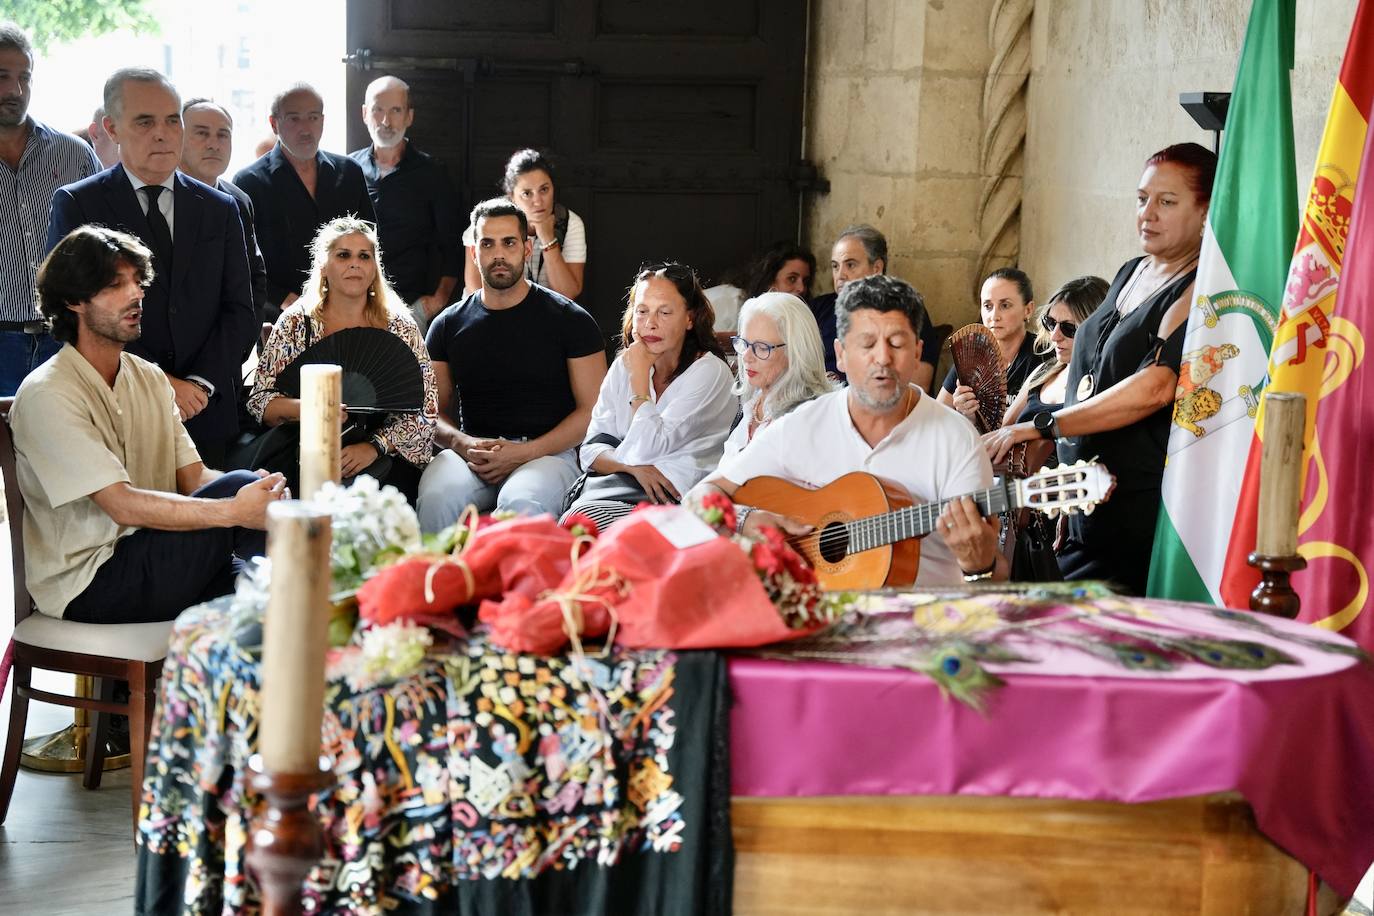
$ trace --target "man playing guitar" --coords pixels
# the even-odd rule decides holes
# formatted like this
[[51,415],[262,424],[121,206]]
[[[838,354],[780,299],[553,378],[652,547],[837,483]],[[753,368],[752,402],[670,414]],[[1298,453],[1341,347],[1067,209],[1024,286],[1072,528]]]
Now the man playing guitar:
[[[954,497],[991,486],[992,468],[973,426],[955,411],[941,405],[911,383],[921,355],[920,333],[927,319],[921,295],[902,281],[883,274],[848,282],[837,301],[837,339],[835,345],[839,367],[848,377],[849,386],[801,405],[763,429],[745,449],[727,460],[690,495],[697,498],[714,488],[732,499],[743,483],[768,475],[816,488],[852,471],[864,471],[902,486],[916,504],[951,499],[921,549],[917,585],[946,585],[984,579],[1007,580],[1010,568],[998,548],[996,518],[984,520],[972,499]],[[741,507],[737,513],[744,531],[753,534],[763,524],[778,525],[790,536],[808,533],[808,526],[764,510]]]

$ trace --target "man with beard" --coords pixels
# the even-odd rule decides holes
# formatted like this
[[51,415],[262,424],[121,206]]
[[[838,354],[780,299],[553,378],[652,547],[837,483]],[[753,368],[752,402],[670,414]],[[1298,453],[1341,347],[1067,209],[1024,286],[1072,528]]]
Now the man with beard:
[[454,191],[443,166],[408,140],[406,134],[414,119],[407,83],[387,75],[368,85],[362,115],[373,144],[349,155],[361,168],[376,212],[379,244],[385,255],[386,269],[394,288],[409,305],[422,332],[448,303],[463,269]]
[[347,157],[323,151],[318,148],[324,131],[323,97],[309,84],[297,83],[275,97],[270,107],[269,123],[278,141],[271,150],[236,174],[233,182],[252,198],[259,246],[266,265],[268,284],[267,297],[271,307],[283,310],[299,297],[310,268],[310,246],[320,226],[339,216],[352,215],[375,223],[375,214],[360,167]]
[[239,559],[263,553],[266,506],[288,495],[281,474],[241,471],[224,474],[206,468],[178,416],[175,393],[163,370],[124,349],[141,335],[144,293],[154,274],[152,252],[133,235],[97,226],[81,226],[62,239],[43,263],[37,281],[39,307],[63,349],[24,380],[10,410],[18,480],[24,500],[25,565],[28,587],[40,612],[90,624],[168,621],[190,605],[231,591]]
[[469,503],[484,511],[499,509],[527,514],[558,513],[565,493],[578,476],[577,446],[583,441],[606,369],[602,337],[594,319],[575,302],[525,279],[524,262],[531,252],[525,213],[504,197],[479,203],[470,214],[476,240],[474,256],[483,286],[441,313],[431,325],[426,342],[432,360],[439,400],[436,440],[445,447],[427,467],[420,483],[417,510],[422,529],[431,533],[454,523]]
[[233,120],[227,109],[210,99],[197,97],[187,100],[182,107],[184,138],[180,170],[185,174],[232,197],[238,205],[251,274],[254,310],[259,322],[274,322],[279,313],[268,301],[266,268],[257,242],[252,201],[242,190],[222,177],[232,156],[233,142]]
[[129,345],[131,352],[160,365],[176,393],[178,411],[201,456],[215,466],[239,431],[238,400],[242,359],[258,336],[259,327],[253,311],[251,277],[239,211],[233,198],[177,172],[184,143],[180,96],[164,75],[149,68],[121,68],[109,77],[104,86],[105,128],[119,144],[120,161],[110,169],[58,189],[53,195],[47,245],[50,250],[74,228],[94,223],[134,234],[153,252],[155,272],[144,303],[143,335]]
[[[838,298],[836,355],[839,368],[848,375],[849,386],[806,403],[762,429],[745,449],[727,460],[688,497],[695,500],[714,489],[732,498],[740,485],[760,476],[777,476],[814,489],[853,471],[864,471],[901,485],[918,505],[948,499],[992,486],[992,469],[975,429],[957,412],[936,402],[913,382],[922,354],[921,332],[927,319],[922,298],[910,285],[891,277],[876,275],[846,282]],[[971,499],[954,499],[941,514],[936,528],[924,541],[916,585],[933,586],[985,579],[1007,579],[1009,567],[998,549],[996,518],[984,521]],[[793,520],[741,506],[737,516],[743,529],[754,534],[762,524],[779,525],[793,535],[808,530]]]
[[34,55],[26,34],[12,23],[0,23],[0,198],[6,202],[6,213],[0,220],[0,397],[12,396],[25,375],[55,353],[60,345],[48,332],[33,304],[34,277],[44,252],[52,196],[55,189],[98,172],[101,167],[90,147],[75,137],[54,130],[29,115]]

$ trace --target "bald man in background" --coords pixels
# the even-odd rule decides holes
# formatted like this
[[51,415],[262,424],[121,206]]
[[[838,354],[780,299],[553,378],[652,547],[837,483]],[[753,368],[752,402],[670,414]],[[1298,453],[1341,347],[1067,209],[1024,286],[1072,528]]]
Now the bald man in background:
[[395,288],[410,306],[422,331],[452,300],[452,294],[463,267],[456,197],[443,165],[414,146],[405,136],[414,119],[407,83],[386,75],[370,83],[361,112],[373,144],[349,155],[362,169],[376,214],[382,263]]

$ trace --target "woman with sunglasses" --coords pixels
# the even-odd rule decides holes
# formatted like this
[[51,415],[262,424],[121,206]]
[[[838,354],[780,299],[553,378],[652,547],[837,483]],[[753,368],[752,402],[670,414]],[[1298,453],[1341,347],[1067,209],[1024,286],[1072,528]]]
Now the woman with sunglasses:
[[[1029,276],[1017,268],[1002,268],[991,273],[983,282],[980,298],[981,323],[991,332],[998,345],[1006,376],[1006,389],[1009,393],[1019,391],[1028,377],[1041,364],[1041,355],[1036,352],[1032,335],[1027,333],[1027,323],[1035,309],[1034,296]],[[960,382],[956,370],[951,367],[936,398],[940,403],[953,407],[973,422],[978,414],[979,402],[972,388]]]
[[803,402],[834,389],[835,383],[827,376],[819,328],[810,309],[802,299],[786,292],[765,292],[745,302],[740,314],[740,334],[730,339],[738,358],[735,392],[740,397],[741,413],[739,421],[725,442],[724,457],[729,457],[745,447],[757,431]]
[[603,528],[624,515],[640,502],[674,503],[718,464],[737,404],[732,391],[732,376],[714,332],[714,315],[693,271],[684,265],[668,262],[641,269],[631,287],[622,323],[622,349],[605,377],[579,457],[587,474],[580,493],[570,492],[568,512],[587,514]]
[[1043,356],[1053,353],[1054,359],[1041,363],[1028,377],[1005,414],[1002,427],[987,434],[982,438],[995,465],[1000,463],[1012,446],[1020,442],[1044,441],[1047,445],[1042,454],[1031,458],[1029,471],[1037,470],[1053,457],[1053,443],[1043,439],[1033,424],[1034,417],[1043,412],[1053,413],[1064,405],[1068,369],[1078,328],[1101,304],[1109,288],[1105,279],[1086,275],[1069,281],[1056,291],[1038,313],[1038,330],[1034,339],[1034,352]]

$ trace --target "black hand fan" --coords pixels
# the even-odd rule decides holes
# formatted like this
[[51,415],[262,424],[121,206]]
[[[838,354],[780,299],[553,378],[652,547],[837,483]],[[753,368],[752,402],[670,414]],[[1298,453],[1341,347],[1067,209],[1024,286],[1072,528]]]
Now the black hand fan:
[[351,413],[421,413],[424,397],[423,375],[416,356],[405,342],[387,330],[363,327],[343,329],[327,336],[305,350],[277,375],[276,389],[288,397],[300,397],[300,370],[305,365],[332,364],[342,367],[342,401]]

